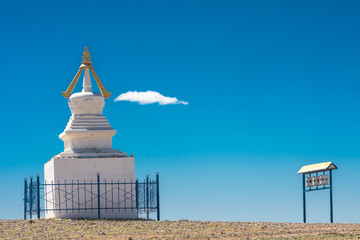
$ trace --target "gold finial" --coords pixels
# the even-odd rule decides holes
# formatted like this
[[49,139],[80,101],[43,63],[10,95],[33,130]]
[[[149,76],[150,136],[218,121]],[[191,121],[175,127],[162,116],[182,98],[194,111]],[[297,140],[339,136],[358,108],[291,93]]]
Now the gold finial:
[[84,50],[82,58],[85,62],[89,62],[89,61],[91,58],[90,53],[87,51],[88,49],[86,45],[84,49],[85,51]]
[[64,92],[62,92],[62,95],[66,98],[70,97],[71,94],[83,70],[86,69],[90,70],[93,75],[98,86],[102,94],[105,98],[109,98],[111,96],[111,92],[107,92],[105,88],[96,74],[90,61],[91,57],[87,47],[85,47],[84,50],[82,58],[85,61],[81,62],[83,63],[78,71],[76,75],[73,79],[67,90]]

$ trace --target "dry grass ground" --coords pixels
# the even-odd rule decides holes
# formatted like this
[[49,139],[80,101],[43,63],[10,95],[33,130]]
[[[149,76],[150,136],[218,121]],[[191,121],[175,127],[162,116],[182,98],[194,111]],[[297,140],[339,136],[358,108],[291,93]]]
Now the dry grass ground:
[[308,224],[286,223],[241,222],[211,222],[189,221],[132,221],[110,220],[53,220],[42,219],[40,220],[0,220],[0,239],[104,239],[122,239],[126,240],[151,239],[360,239],[360,224]]

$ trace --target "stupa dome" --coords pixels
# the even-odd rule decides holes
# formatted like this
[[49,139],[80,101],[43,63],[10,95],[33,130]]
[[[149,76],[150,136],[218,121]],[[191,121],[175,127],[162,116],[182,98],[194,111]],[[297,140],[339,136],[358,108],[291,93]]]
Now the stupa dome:
[[105,103],[104,98],[101,94],[92,92],[79,92],[71,95],[68,102],[71,112],[73,116],[78,115],[102,115],[102,113]]

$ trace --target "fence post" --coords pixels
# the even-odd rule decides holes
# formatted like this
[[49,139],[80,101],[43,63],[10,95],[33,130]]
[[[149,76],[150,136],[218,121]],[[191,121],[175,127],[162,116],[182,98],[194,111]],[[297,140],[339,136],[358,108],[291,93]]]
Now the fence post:
[[160,207],[159,192],[159,174],[157,171],[156,176],[157,192],[157,221],[160,221]]
[[135,184],[135,190],[136,204],[136,218],[138,218],[139,211],[138,206],[139,208],[138,203],[138,179],[136,179]]
[[27,215],[27,178],[25,178],[24,181],[24,218],[26,221]]
[[37,218],[40,219],[40,177],[38,173],[37,176]]
[[149,219],[149,175],[147,175],[146,178],[146,206],[147,220]]
[[98,198],[98,219],[100,219],[100,173],[97,173],[97,182]]
[[30,176],[30,180],[29,191],[29,198],[30,196],[29,204],[30,206],[29,207],[30,219],[32,219],[32,209],[33,201],[32,194],[33,196],[32,192],[33,178],[34,177]]

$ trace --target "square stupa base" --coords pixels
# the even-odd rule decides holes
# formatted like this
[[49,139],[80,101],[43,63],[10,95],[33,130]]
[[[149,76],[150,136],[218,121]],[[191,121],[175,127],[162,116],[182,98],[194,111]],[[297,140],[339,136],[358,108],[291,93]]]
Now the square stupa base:
[[[134,157],[120,157],[118,158],[68,158],[52,159],[44,165],[45,174],[44,177],[46,185],[44,191],[45,208],[48,209],[45,213],[45,218],[98,218],[98,210],[100,206],[100,218],[105,219],[112,219],[116,218],[129,219],[136,218],[135,174]],[[97,184],[97,174],[99,174],[100,184]],[[100,191],[100,197],[98,197],[98,187]],[[98,199],[100,199],[100,205],[98,203]]]

